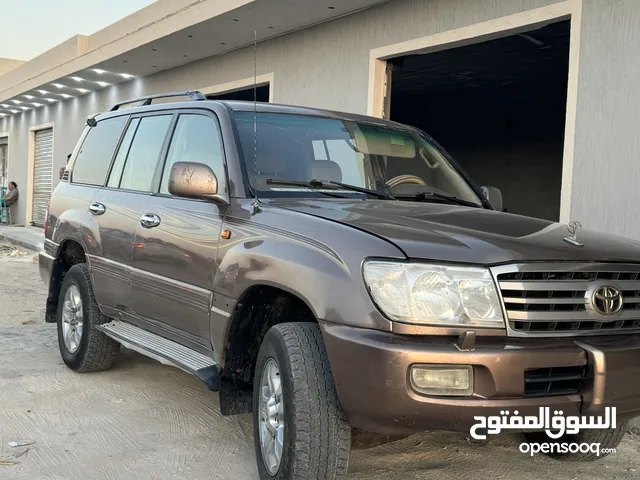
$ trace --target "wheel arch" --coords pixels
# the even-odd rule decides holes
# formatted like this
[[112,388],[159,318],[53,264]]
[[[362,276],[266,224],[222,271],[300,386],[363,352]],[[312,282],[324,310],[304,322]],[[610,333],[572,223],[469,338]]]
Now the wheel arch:
[[68,239],[61,242],[58,248],[57,254],[53,264],[49,286],[49,290],[46,305],[45,321],[48,323],[55,323],[61,285],[68,271],[73,265],[87,262],[86,252],[84,248],[80,243],[73,239]]
[[243,292],[230,319],[229,326],[221,356],[223,361],[221,380],[220,403],[222,413],[226,415],[251,412],[251,397],[254,371],[259,349],[263,339],[269,329],[275,325],[292,321],[300,322],[319,323],[310,305],[304,298],[285,287],[264,283],[251,286]]

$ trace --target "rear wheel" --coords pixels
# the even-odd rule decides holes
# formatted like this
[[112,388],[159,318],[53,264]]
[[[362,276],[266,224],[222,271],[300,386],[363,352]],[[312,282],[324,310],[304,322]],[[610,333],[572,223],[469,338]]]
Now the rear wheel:
[[339,404],[322,335],[317,325],[308,323],[287,323],[272,327],[265,336],[258,354],[254,382],[253,417],[256,456],[260,480],[332,480],[345,478],[348,467],[351,429]]
[[524,434],[530,443],[549,443],[553,445],[564,444],[590,445],[599,444],[599,449],[600,455],[598,456],[598,450],[583,447],[583,451],[561,453],[552,449],[547,455],[558,460],[569,461],[594,461],[608,456],[611,452],[604,453],[605,450],[617,448],[623,437],[626,431],[627,426],[626,422],[618,425],[615,429],[603,430],[583,430],[576,434],[566,434],[557,439],[552,439],[544,432],[528,432]]
[[71,267],[65,276],[62,284],[58,303],[57,324],[59,347],[63,360],[68,367],[77,372],[86,372],[106,370],[111,367],[119,351],[120,345],[95,327],[111,320],[101,313],[95,299],[88,269],[87,264],[78,264]]

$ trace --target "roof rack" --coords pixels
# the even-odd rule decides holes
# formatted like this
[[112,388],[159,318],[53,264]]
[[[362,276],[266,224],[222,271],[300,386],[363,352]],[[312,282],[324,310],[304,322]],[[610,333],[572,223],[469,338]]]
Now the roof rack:
[[176,92],[152,95],[133,99],[117,103],[108,111],[117,111],[121,106],[134,103],[140,103],[140,106],[146,106],[151,105],[153,99],[177,97],[188,97],[189,101],[198,101],[207,100],[205,95],[198,91],[183,91],[181,92]]

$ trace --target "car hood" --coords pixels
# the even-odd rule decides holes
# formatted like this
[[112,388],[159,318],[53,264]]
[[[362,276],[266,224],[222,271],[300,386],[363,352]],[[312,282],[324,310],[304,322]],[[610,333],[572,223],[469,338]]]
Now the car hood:
[[269,204],[330,220],[354,227],[390,241],[403,251],[406,257],[481,264],[485,265],[521,261],[579,261],[640,262],[640,244],[625,238],[583,229],[578,230],[576,236],[583,246],[574,246],[563,239],[570,236],[567,225],[554,222],[484,209],[434,203],[376,200],[270,199]]

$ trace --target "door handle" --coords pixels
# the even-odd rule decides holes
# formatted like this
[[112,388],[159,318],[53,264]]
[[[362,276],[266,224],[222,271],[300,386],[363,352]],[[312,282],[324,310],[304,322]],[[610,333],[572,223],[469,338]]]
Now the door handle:
[[161,220],[159,216],[155,214],[143,214],[140,219],[140,224],[145,228],[152,228],[157,226],[160,224]]
[[89,208],[90,212],[94,215],[101,215],[105,213],[106,209],[106,208],[103,204],[96,202],[92,203],[91,203]]

